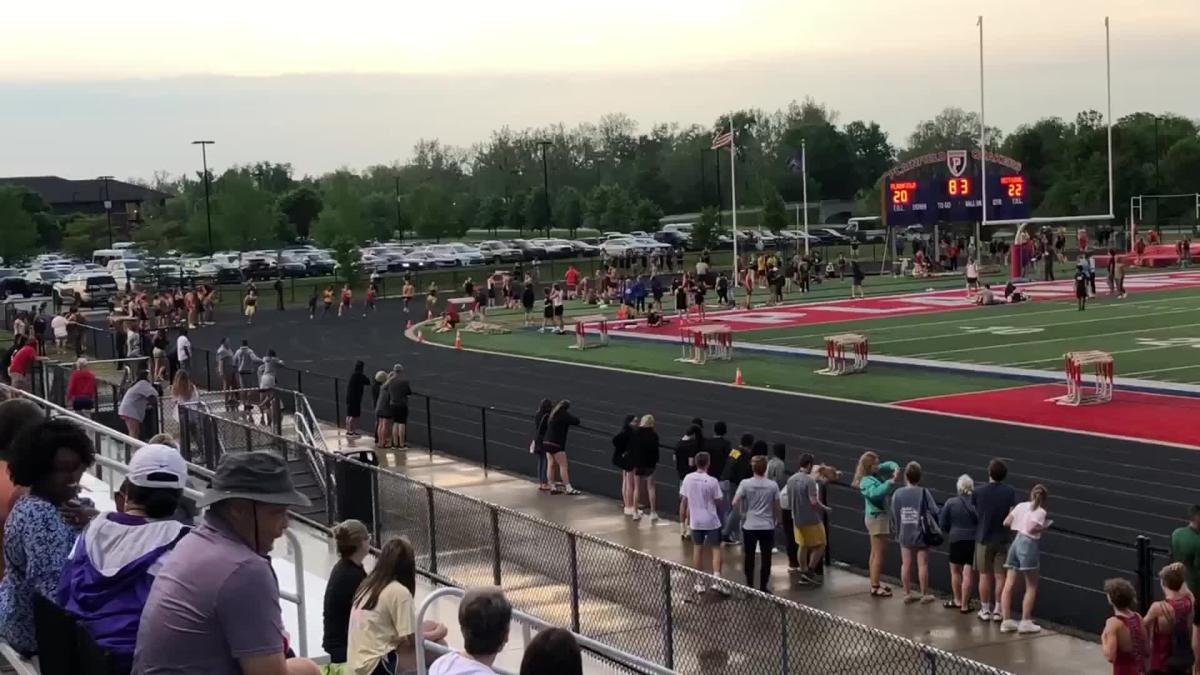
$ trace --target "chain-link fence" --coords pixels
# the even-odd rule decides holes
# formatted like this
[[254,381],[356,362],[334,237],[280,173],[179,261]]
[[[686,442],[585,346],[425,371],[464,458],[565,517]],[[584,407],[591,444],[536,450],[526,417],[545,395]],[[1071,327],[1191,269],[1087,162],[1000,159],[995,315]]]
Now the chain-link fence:
[[[259,426],[192,406],[181,408],[181,450],[195,461],[212,469],[226,453],[262,449],[286,457],[300,486],[318,484],[307,472],[307,456],[325,480],[325,490],[309,514],[330,523],[352,516],[367,523],[378,540],[404,535],[414,543],[421,571],[461,586],[498,584],[521,610],[680,672],[739,673],[858,673],[867,669],[881,673],[997,673],[1001,671],[915,642],[711,577],[681,566],[505,508],[417,481],[404,475],[336,453],[322,451],[282,438]],[[695,588],[720,583],[730,595]]]

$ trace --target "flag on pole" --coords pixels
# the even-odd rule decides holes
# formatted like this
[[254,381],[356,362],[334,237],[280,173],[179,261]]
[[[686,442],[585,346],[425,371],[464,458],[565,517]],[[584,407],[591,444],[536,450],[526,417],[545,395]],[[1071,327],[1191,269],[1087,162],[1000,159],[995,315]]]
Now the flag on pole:
[[719,134],[712,141],[711,149],[718,149],[731,146],[733,141],[733,131],[727,131]]

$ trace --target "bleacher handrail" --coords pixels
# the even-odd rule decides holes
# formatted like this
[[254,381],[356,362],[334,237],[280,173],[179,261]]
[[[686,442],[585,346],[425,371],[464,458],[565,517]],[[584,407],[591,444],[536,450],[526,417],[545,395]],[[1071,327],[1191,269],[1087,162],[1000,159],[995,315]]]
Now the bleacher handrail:
[[[618,662],[629,665],[649,675],[675,675],[676,671],[658,665],[636,656],[586,637],[571,630],[572,635],[582,648]],[[414,611],[415,620],[412,626],[422,626],[426,612],[438,600],[444,597],[454,597],[460,600],[465,596],[466,590],[452,587],[438,589],[429,594]],[[430,664],[426,664],[425,655],[426,650],[442,653],[453,651],[440,644],[426,640],[423,649],[416,650],[417,671],[418,675],[426,675]],[[539,630],[557,627],[520,610],[512,609],[512,619],[526,627],[531,626]],[[493,670],[500,675],[510,675],[505,671],[493,666]]]

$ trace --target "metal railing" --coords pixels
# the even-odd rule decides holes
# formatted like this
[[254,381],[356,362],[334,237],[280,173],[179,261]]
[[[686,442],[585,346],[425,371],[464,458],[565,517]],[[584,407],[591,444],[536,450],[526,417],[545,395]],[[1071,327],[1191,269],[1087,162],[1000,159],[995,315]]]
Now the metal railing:
[[[887,673],[1002,673],[994,668],[805,606],[759,592],[650,555],[334,453],[310,448],[321,460],[328,487],[325,500],[327,523],[351,517],[367,522],[377,541],[404,535],[413,543],[421,571],[459,586],[494,585],[502,588],[515,606],[545,622],[561,626],[659,666],[684,672],[701,672],[715,662],[736,664],[740,673],[868,671]],[[190,456],[218,461],[223,452],[263,450],[295,456],[298,442],[279,437],[260,427],[186,408],[184,417],[196,416],[200,433],[188,438]],[[706,588],[716,583],[733,591],[730,599],[693,590],[699,584]],[[751,625],[754,631],[728,630]]]

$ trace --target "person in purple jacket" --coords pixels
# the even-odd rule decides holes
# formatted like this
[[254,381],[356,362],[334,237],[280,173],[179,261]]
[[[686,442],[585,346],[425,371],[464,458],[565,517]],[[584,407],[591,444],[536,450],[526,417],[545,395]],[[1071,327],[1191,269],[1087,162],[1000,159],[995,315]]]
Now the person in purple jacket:
[[187,481],[187,467],[178,450],[164,445],[145,445],[132,456],[129,473],[117,499],[119,511],[106,513],[94,519],[79,536],[63,569],[55,601],[78,618],[100,646],[110,651],[122,672],[131,670],[140,618],[157,571],[178,543],[191,529],[173,519]]

